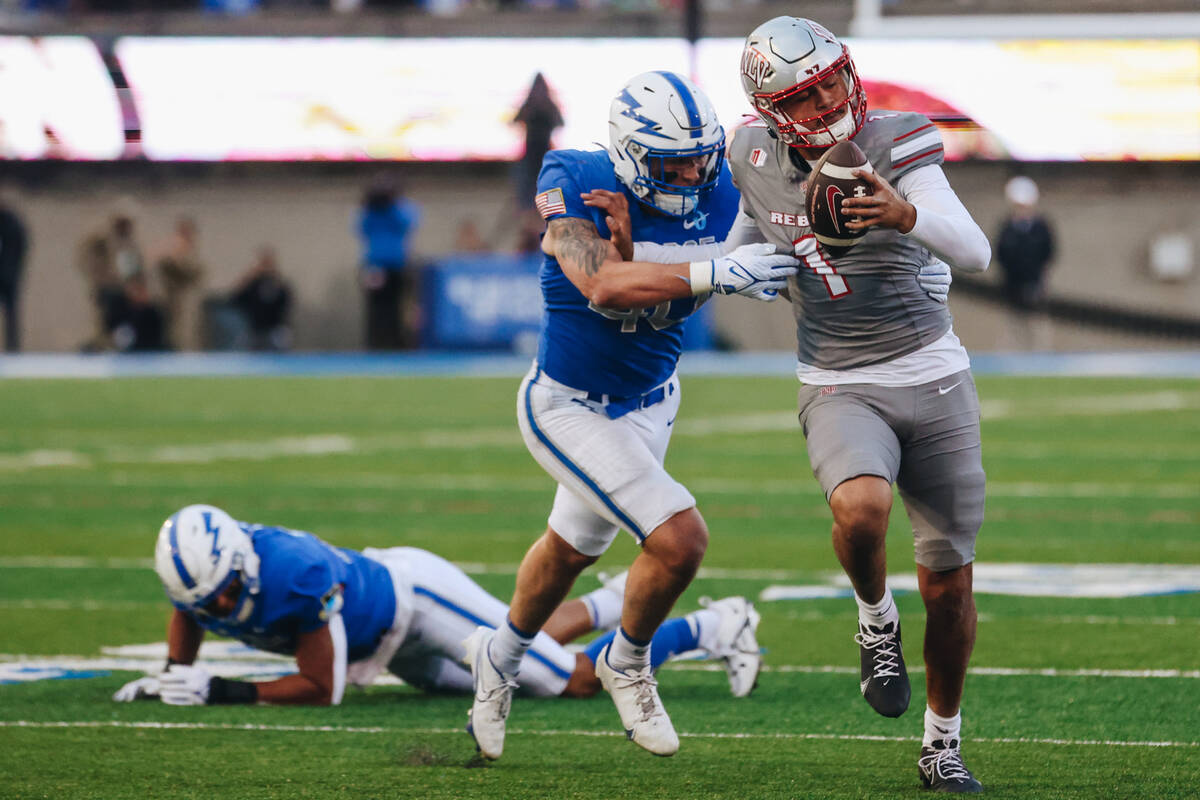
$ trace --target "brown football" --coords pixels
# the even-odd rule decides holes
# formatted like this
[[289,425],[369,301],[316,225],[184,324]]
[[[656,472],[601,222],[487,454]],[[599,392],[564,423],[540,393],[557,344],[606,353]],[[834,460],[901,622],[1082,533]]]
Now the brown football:
[[873,168],[863,151],[853,141],[842,141],[828,148],[817,163],[809,179],[806,200],[806,211],[811,229],[819,243],[834,255],[846,250],[861,241],[866,231],[850,231],[844,226],[853,216],[842,213],[841,202],[844,198],[873,195],[873,186],[866,181],[853,175],[851,170],[860,169],[870,172]]

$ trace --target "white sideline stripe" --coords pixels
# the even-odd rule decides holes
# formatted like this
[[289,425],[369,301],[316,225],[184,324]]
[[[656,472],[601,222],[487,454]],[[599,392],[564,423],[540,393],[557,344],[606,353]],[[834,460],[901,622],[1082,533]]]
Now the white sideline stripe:
[[[192,445],[170,445],[148,448],[106,448],[94,456],[74,450],[41,449],[0,455],[0,470],[19,471],[38,468],[93,467],[98,463],[155,463],[178,464],[247,460],[258,461],[284,457],[336,455],[357,452],[386,452],[419,448],[449,449],[517,445],[521,440],[515,428],[450,429],[362,439],[338,433],[276,438],[261,441],[239,440]],[[980,405],[983,419],[1120,414],[1200,408],[1200,393],[1172,391],[1055,399],[1047,402],[1037,401],[984,400]],[[674,436],[709,436],[718,432],[728,434],[798,430],[795,411],[781,410],[739,416],[681,420]]]
[[48,599],[37,600],[31,599],[20,599],[18,600],[0,600],[0,610],[49,610],[72,611],[122,611],[139,610],[152,607],[161,608],[163,603],[157,602],[138,602],[134,601],[118,602],[106,602],[90,600],[81,600],[77,601]]
[[[985,490],[990,497],[1195,499],[1200,491],[1191,484],[1151,484],[1083,482],[993,482]],[[354,482],[355,488],[437,491],[458,491],[467,490],[546,493],[552,485],[547,477],[502,478],[486,474],[459,473],[435,474],[400,476],[368,476]],[[807,478],[759,480],[703,477],[685,481],[691,489],[705,495],[768,495],[819,500],[822,496],[819,485]],[[160,486],[164,483],[153,478],[138,479],[126,476],[120,482],[122,486]],[[336,481],[325,485],[336,486]]]
[[[26,667],[32,669],[74,669],[157,672],[162,667],[163,655],[121,656],[116,654],[99,657],[75,655],[44,656],[0,653],[0,665]],[[1200,670],[1160,669],[1088,669],[973,667],[968,669],[968,674],[979,676],[1008,677],[1097,678],[1131,679],[1167,679],[1200,680]],[[269,653],[250,651],[245,653],[222,652],[219,656],[204,659],[205,666],[210,672],[226,677],[291,673],[295,671],[292,659]],[[859,674],[859,667],[844,665],[767,665],[762,666],[762,671],[786,674]],[[722,672],[726,669],[722,663],[678,659],[667,662],[662,668],[681,671]],[[908,671],[917,675],[926,671],[922,665],[912,665]]]
[[[270,725],[258,724],[143,722],[133,721],[58,721],[0,720],[0,728],[108,728],[186,730],[213,730],[259,732],[339,733],[366,734],[463,735],[461,728],[404,728]],[[920,737],[815,733],[678,732],[680,737],[696,739],[797,740],[909,742],[920,741]],[[973,738],[969,742],[991,744],[1032,744],[1074,746],[1200,748],[1200,741],[1140,741],[1019,737]],[[539,736],[626,737],[624,731],[570,730],[530,730],[509,728],[508,734]]]
[[[1025,677],[1084,677],[1138,679],[1200,679],[1200,670],[1158,669],[1081,669],[974,667],[968,669],[968,674],[980,676]],[[860,668],[842,665],[762,665],[762,672],[813,674],[859,674]],[[703,663],[687,661],[670,661],[662,668],[683,671],[717,672],[726,670],[722,663]],[[909,673],[923,673],[926,669],[918,664],[908,668]]]

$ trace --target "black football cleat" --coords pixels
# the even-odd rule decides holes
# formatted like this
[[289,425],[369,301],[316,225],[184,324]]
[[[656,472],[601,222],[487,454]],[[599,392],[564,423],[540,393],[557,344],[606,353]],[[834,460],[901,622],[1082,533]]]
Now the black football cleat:
[[861,679],[860,688],[865,699],[876,712],[887,717],[899,717],[908,709],[911,695],[911,689],[903,657],[899,621],[881,626],[865,626],[859,621],[859,634],[854,637],[860,648]]
[[932,791],[952,793],[975,793],[983,791],[983,787],[967,768],[962,760],[959,739],[935,740],[932,746],[923,746],[918,763],[919,772],[924,787]]

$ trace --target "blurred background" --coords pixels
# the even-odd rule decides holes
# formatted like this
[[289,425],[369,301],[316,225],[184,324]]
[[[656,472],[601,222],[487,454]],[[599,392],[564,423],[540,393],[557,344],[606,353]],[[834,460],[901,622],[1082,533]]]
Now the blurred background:
[[[541,219],[532,208],[533,183],[545,149],[606,144],[608,101],[627,78],[645,69],[670,69],[692,76],[712,97],[728,131],[750,113],[737,81],[741,40],[756,24],[780,13],[809,15],[847,39],[873,109],[919,110],[943,129],[950,182],[992,240],[994,264],[985,276],[956,278],[950,301],[958,335],[972,352],[1185,350],[1200,347],[1200,200],[1200,14],[1195,0],[1142,0],[1134,14],[1116,0],[1046,0],[1033,12],[1017,0],[880,0],[788,2],[736,0],[0,0],[0,306],[7,350],[46,353],[177,351],[532,351],[542,310],[536,277]],[[688,326],[690,348],[789,351],[795,333],[788,308],[714,302]]]

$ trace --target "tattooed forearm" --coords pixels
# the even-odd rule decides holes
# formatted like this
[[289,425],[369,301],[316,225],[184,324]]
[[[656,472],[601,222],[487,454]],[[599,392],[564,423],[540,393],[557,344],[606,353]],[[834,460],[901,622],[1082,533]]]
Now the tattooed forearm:
[[560,218],[550,222],[547,235],[552,238],[554,253],[560,262],[566,261],[580,268],[589,276],[595,275],[607,257],[610,246],[608,242],[600,238],[596,229],[592,223],[578,218]]

